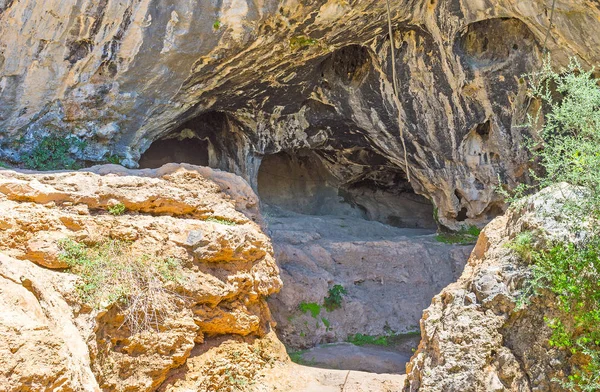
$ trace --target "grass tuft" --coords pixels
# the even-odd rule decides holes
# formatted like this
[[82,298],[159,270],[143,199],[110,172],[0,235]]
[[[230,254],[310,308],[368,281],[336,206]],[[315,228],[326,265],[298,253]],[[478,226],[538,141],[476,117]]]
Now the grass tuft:
[[176,259],[164,259],[147,256],[136,256],[132,252],[130,243],[108,240],[94,246],[90,246],[67,239],[59,242],[61,250],[60,259],[69,265],[71,272],[81,276],[76,288],[81,300],[96,309],[109,307],[116,304],[124,311],[125,321],[132,333],[153,329],[158,330],[161,321],[167,313],[172,312],[185,299],[167,287],[172,284],[179,285],[183,280],[183,272],[181,262]]
[[112,206],[108,207],[108,210],[109,214],[116,216],[119,216],[125,213],[126,212],[126,208],[124,204],[120,202]]
[[238,224],[235,221],[223,218],[217,217],[210,217],[206,219],[206,221],[211,222],[217,223],[229,226],[235,226]]

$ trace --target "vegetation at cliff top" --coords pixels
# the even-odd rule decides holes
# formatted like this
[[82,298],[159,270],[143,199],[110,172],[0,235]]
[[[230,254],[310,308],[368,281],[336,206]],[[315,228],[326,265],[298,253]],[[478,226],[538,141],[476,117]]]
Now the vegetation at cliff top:
[[69,240],[64,240],[59,243],[61,251],[59,258],[70,266],[70,270],[81,277],[76,288],[81,300],[94,308],[107,308],[115,304],[120,306],[125,316],[125,322],[133,333],[158,328],[164,314],[171,312],[185,299],[168,288],[172,284],[180,284],[183,279],[182,266],[180,260],[132,255],[130,243],[110,240],[91,246]]
[[526,288],[526,295],[552,295],[558,308],[562,313],[560,317],[546,319],[547,325],[553,330],[549,345],[567,350],[578,359],[572,362],[571,374],[565,379],[556,381],[571,391],[600,391],[600,227],[597,223],[600,215],[600,81],[593,76],[594,70],[585,71],[576,60],[571,60],[570,64],[559,72],[554,71],[548,61],[540,72],[529,76],[531,99],[540,101],[546,114],[531,118],[531,128],[539,130],[539,134],[529,143],[534,162],[541,168],[541,175],[531,171],[534,184],[522,185],[517,191],[518,197],[555,184],[565,182],[584,190],[581,197],[567,201],[562,209],[560,219],[569,224],[574,232],[584,233],[584,239],[576,244],[553,241],[543,241],[543,233],[520,233],[510,246],[523,259],[531,264],[532,276]]

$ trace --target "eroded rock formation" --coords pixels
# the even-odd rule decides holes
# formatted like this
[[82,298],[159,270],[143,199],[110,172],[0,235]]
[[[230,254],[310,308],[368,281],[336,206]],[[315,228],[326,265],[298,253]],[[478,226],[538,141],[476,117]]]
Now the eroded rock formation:
[[[521,147],[523,114],[524,86],[518,76],[537,67],[549,19],[550,1],[483,1],[449,0],[391,2],[401,92],[400,125],[392,98],[390,42],[386,34],[385,1],[318,0],[309,2],[228,0],[223,2],[74,0],[49,1],[0,1],[0,142],[2,158],[17,163],[45,134],[73,134],[87,143],[71,152],[86,162],[116,159],[133,168],[150,145],[196,137],[211,165],[239,173],[254,185],[262,157],[284,151],[311,149],[344,188],[368,181],[373,190],[403,187],[404,169],[399,127],[403,130],[408,147],[408,158],[413,190],[438,206],[440,222],[450,227],[487,222],[503,210],[502,198],[494,192],[498,177],[510,187],[525,173],[526,157]],[[556,61],[564,63],[570,55],[578,55],[585,65],[599,61],[599,9],[594,1],[557,1],[555,24],[548,45]]]
[[[0,171],[0,281],[0,389],[10,391],[74,390],[151,391],[162,385],[163,390],[182,390],[175,381],[173,370],[187,364],[187,372],[179,369],[177,375],[192,373],[203,391],[218,390],[225,381],[218,379],[226,369],[232,376],[248,382],[267,365],[288,358],[271,329],[272,319],[264,298],[279,290],[281,282],[269,238],[260,230],[257,198],[244,180],[231,174],[190,166],[168,165],[158,170],[129,171],[118,166],[96,167],[86,172],[42,174]],[[107,241],[119,241],[131,245],[131,258],[150,257],[179,260],[183,267],[180,279],[169,283],[167,289],[178,294],[179,301],[155,318],[153,328],[137,331],[125,322],[126,309],[115,301],[92,305],[79,295],[81,278],[71,273],[58,254],[60,241],[66,238],[91,246]],[[232,339],[236,341],[240,359],[231,362],[232,351],[225,345],[211,359],[220,363],[220,370],[203,363],[191,366],[188,357],[198,357],[197,351]],[[123,215],[112,214],[107,211],[117,202],[125,206]],[[239,366],[244,358],[254,364],[251,370]],[[145,310],[152,315],[152,307]],[[163,383],[168,376],[172,381]]]
[[557,380],[564,380],[569,374],[571,364],[581,359],[549,344],[552,333],[546,319],[565,318],[551,295],[536,296],[523,307],[518,307],[525,283],[531,276],[531,266],[507,246],[518,234],[529,230],[544,233],[544,241],[581,239],[563,218],[564,200],[577,194],[563,184],[553,188],[548,188],[524,202],[523,207],[510,210],[508,214],[492,221],[483,231],[461,278],[443,290],[425,311],[421,322],[422,342],[407,368],[407,381],[404,391],[439,391],[458,390],[468,392],[499,391],[566,391]]

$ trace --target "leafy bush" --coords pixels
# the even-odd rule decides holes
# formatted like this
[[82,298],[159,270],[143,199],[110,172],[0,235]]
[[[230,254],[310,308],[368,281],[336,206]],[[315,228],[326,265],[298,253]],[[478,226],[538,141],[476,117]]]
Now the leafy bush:
[[553,330],[549,345],[568,350],[573,354],[582,354],[587,358],[582,365],[575,364],[568,379],[560,381],[562,385],[574,391],[595,391],[600,390],[600,322],[600,238],[596,237],[585,244],[578,246],[573,244],[555,243],[548,249],[537,250],[527,243],[523,243],[516,248],[529,257],[532,263],[532,274],[526,294],[545,295],[550,292],[563,316],[559,318],[546,319],[546,323]]
[[181,261],[174,259],[162,259],[145,256],[137,257],[132,254],[130,243],[109,240],[91,247],[71,240],[64,240],[59,243],[61,250],[60,258],[70,266],[71,271],[81,277],[77,287],[77,293],[82,301],[95,308],[108,307],[116,303],[124,310],[125,322],[133,333],[159,327],[160,322],[165,314],[173,310],[183,298],[166,287],[171,283],[181,283],[183,279]]
[[542,102],[548,113],[544,116],[539,113],[530,122],[532,127],[539,129],[539,143],[531,143],[529,147],[532,155],[544,171],[540,174],[531,173],[536,183],[532,186],[525,186],[526,190],[531,192],[558,183],[565,182],[575,186],[584,187],[589,193],[585,199],[578,200],[566,206],[565,214],[572,220],[590,217],[596,219],[600,217],[600,141],[600,89],[598,85],[599,80],[593,77],[594,70],[584,71],[576,60],[572,59],[568,66],[559,73],[554,71],[548,60],[540,72],[529,76],[531,97]]
[[561,213],[561,219],[570,225],[575,231],[585,230],[587,234],[586,240],[578,244],[553,242],[540,249],[533,246],[535,236],[530,233],[522,233],[509,245],[519,256],[532,264],[532,276],[525,290],[530,295],[553,295],[562,316],[545,320],[553,332],[549,344],[567,350],[583,359],[572,362],[571,375],[565,380],[559,380],[562,386],[574,391],[600,391],[600,231],[597,221],[600,216],[600,123],[600,90],[597,79],[593,78],[593,70],[585,71],[576,60],[571,60],[570,64],[559,73],[554,71],[548,60],[540,72],[529,76],[531,98],[539,100],[547,115],[533,118],[530,125],[539,130],[539,140],[530,144],[531,154],[542,170],[537,173],[531,173],[535,183],[521,186],[517,194],[529,193],[551,185],[563,182],[585,189],[584,197],[567,201]]
[[85,144],[74,137],[62,137],[51,135],[43,138],[31,151],[27,156],[23,157],[23,162],[26,167],[30,169],[45,171],[56,170],[73,170],[81,168],[79,164],[71,155],[71,150],[76,149],[81,150]]
[[347,294],[347,290],[343,286],[339,285],[334,285],[328,292],[328,296],[324,298],[324,302],[323,306],[330,312],[341,307],[343,296]]

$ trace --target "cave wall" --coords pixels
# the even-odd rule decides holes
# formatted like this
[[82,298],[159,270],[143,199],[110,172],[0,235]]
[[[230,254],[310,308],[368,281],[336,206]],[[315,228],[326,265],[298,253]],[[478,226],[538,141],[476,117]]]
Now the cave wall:
[[[402,108],[399,117],[392,100],[390,42],[386,34],[385,2],[369,0],[253,1],[240,0],[208,1],[170,0],[34,0],[0,1],[0,159],[18,162],[43,136],[51,133],[75,135],[86,142],[84,149],[72,152],[87,161],[103,161],[116,154],[124,165],[134,167],[150,144],[209,112],[224,114],[227,126],[216,134],[215,158],[211,165],[244,175],[255,186],[262,155],[304,148],[321,150],[335,175],[353,182],[376,179],[383,173],[405,170],[398,126],[404,131],[413,189],[437,205],[439,221],[447,226],[484,223],[503,209],[502,197],[495,192],[498,178],[510,188],[525,174],[527,158],[522,149],[523,128],[524,87],[519,77],[540,64],[542,42],[549,23],[550,0],[523,2],[512,0],[402,0],[392,4]],[[595,1],[558,1],[549,47],[556,64],[564,64],[570,55],[577,55],[585,66],[600,60],[600,9]]]

